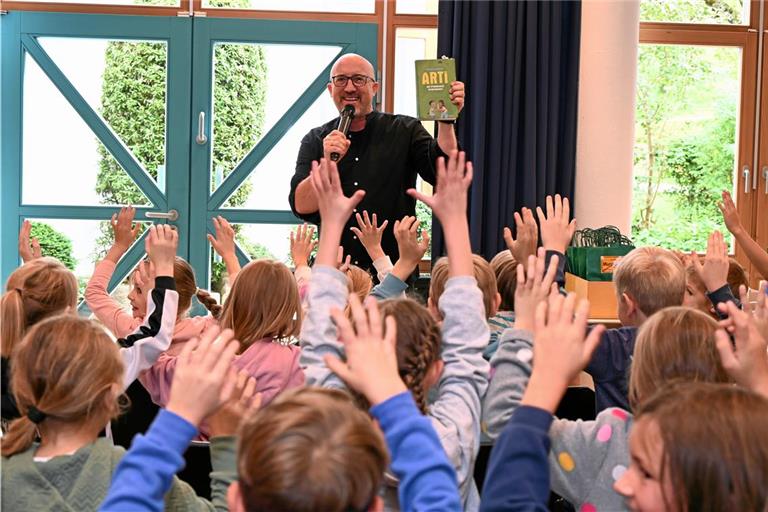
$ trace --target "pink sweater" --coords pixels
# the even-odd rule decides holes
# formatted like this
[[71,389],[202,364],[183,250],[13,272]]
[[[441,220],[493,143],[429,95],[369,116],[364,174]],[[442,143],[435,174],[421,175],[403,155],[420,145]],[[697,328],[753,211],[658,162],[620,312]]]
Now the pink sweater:
[[[298,346],[285,346],[272,342],[269,338],[253,342],[242,354],[236,356],[232,364],[237,371],[244,371],[256,380],[256,391],[262,394],[262,406],[268,404],[281,392],[286,389],[302,386],[305,380],[304,373],[299,364],[300,350]],[[167,353],[161,355],[157,361],[150,369],[143,373],[140,379],[149,392],[153,401],[161,407],[165,407],[170,397],[171,385],[178,357]],[[208,434],[204,424],[200,430],[204,435]]]
[[[140,317],[135,318],[121,307],[109,294],[107,288],[116,266],[112,261],[102,259],[96,266],[93,274],[87,285],[85,292],[85,301],[95,316],[118,338],[124,337],[133,332],[142,324],[144,318]],[[186,317],[178,319],[175,325],[171,347],[167,351],[172,354],[176,354],[180,352],[183,342],[200,335],[209,325],[215,323],[215,319],[210,316]]]

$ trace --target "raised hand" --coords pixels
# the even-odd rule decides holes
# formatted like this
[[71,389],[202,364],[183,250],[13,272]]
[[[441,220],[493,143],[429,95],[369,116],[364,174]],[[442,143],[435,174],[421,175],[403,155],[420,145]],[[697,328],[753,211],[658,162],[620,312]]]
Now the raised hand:
[[744,229],[734,202],[729,192],[724,190],[722,193],[722,201],[717,203],[717,205],[722,214],[727,229],[734,235],[740,234],[744,232]]
[[462,110],[465,102],[465,84],[460,81],[453,81],[450,85],[449,93],[451,102],[457,107],[459,112]]
[[466,220],[467,198],[467,191],[472,181],[473,169],[471,162],[467,162],[465,153],[453,150],[451,153],[447,163],[443,157],[437,159],[437,184],[434,193],[431,197],[411,188],[406,192],[416,199],[421,201],[431,208],[433,212],[443,224],[447,221],[457,217]]
[[568,198],[563,198],[558,194],[553,197],[547,195],[546,202],[546,215],[541,207],[537,207],[537,214],[541,231],[542,246],[547,250],[553,250],[564,254],[573,236],[576,229],[576,219],[570,220],[570,207]]
[[24,264],[34,259],[42,257],[42,254],[39,242],[37,238],[30,238],[32,225],[29,220],[24,220],[19,233],[18,246],[19,254]]
[[[722,312],[728,314],[728,318],[720,322],[721,328],[716,331],[715,336],[716,345],[724,368],[735,381],[741,385],[768,397],[768,341],[759,331],[750,314],[739,309],[731,302],[718,304],[718,308]],[[734,343],[732,343],[726,329],[733,334]]]
[[373,261],[374,261],[386,255],[381,246],[381,241],[384,229],[388,226],[388,220],[386,220],[379,226],[377,223],[377,214],[374,212],[371,218],[366,210],[362,216],[356,212],[356,219],[359,227],[350,227],[351,230],[362,244]]
[[213,248],[225,261],[229,258],[236,258],[236,252],[235,231],[227,220],[223,216],[212,217],[215,234],[207,234],[207,238]]
[[169,225],[163,224],[149,226],[149,232],[145,244],[146,253],[154,266],[155,276],[174,276],[174,266],[178,243],[178,232]]
[[449,275],[453,277],[474,275],[467,217],[467,193],[472,180],[473,167],[471,162],[467,162],[465,153],[452,150],[447,163],[443,157],[437,159],[437,183],[434,195],[427,196],[413,189],[409,189],[407,193],[416,199],[420,200],[429,206],[442,224],[449,263]]
[[517,269],[517,284],[515,294],[515,328],[532,331],[535,325],[535,315],[539,304],[545,302],[553,287],[554,280],[556,276],[559,257],[553,256],[545,273],[545,251],[543,247],[538,249],[538,256],[529,256],[527,263],[527,272],[523,263],[518,263]]
[[113,245],[119,248],[124,252],[128,250],[135,240],[142,227],[139,223],[134,224],[133,221],[135,217],[135,207],[127,206],[121,208],[117,214],[113,214],[110,222],[114,235],[114,241]]
[[343,194],[336,164],[324,158],[318,163],[313,161],[310,177],[310,181],[317,200],[322,223],[322,227],[318,252],[316,260],[317,264],[327,266],[334,266],[336,259],[336,253],[344,227],[353,210],[366,194],[363,190],[357,190],[349,199]]
[[351,265],[351,256],[349,255],[344,256],[343,246],[338,247],[337,255],[336,268],[341,272],[346,273],[349,269]]
[[295,268],[302,266],[307,266],[312,250],[316,247],[317,243],[313,239],[314,231],[314,227],[304,223],[303,225],[297,226],[296,230],[290,233],[290,254]]
[[346,362],[327,354],[324,359],[329,369],[335,373],[353,389],[363,394],[372,406],[403,392],[407,389],[398,372],[396,349],[396,323],[393,316],[386,317],[386,329],[384,329],[376,301],[369,297],[364,308],[356,294],[350,294],[349,301],[354,328],[343,312],[335,308],[330,312],[339,330],[339,338],[345,345]]
[[134,285],[146,296],[154,286],[154,284],[156,273],[154,264],[148,260],[142,260],[137,266],[134,271],[133,276]]
[[211,437],[226,436],[236,436],[240,423],[251,413],[259,408],[261,404],[261,394],[256,392],[256,380],[243,370],[237,373],[231,367],[227,379],[237,382],[228,401],[223,404],[220,408],[206,418],[209,431]]
[[511,230],[507,227],[504,228],[504,239],[508,249],[517,263],[524,263],[528,261],[528,257],[536,254],[538,243],[538,226],[530,209],[523,207],[521,213],[515,212],[514,216],[516,228],[517,239],[513,238]]
[[532,375],[521,403],[541,408],[554,413],[568,385],[588,363],[601,338],[605,327],[599,325],[586,335],[589,307],[588,301],[582,301],[577,305],[577,297],[572,293],[565,297],[556,292],[549,296],[548,302],[543,302],[538,305],[535,317],[534,346],[534,361]]
[[429,247],[430,240],[428,232],[425,228],[421,230],[421,240],[418,239],[420,223],[415,216],[406,216],[401,220],[395,221],[394,228],[394,234],[398,245],[399,253],[399,261],[411,266],[411,271],[421,261]]
[[710,293],[726,285],[729,266],[728,251],[728,246],[725,242],[722,235],[719,231],[713,231],[708,239],[706,256],[703,265],[696,254],[692,253],[690,259],[697,273]]
[[230,366],[239,347],[239,342],[233,339],[233,332],[226,328],[223,332],[216,326],[210,326],[199,339],[195,338],[184,345],[176,366],[167,407],[168,410],[182,417],[190,423],[197,426],[205,418],[230,400],[238,380],[230,378]]

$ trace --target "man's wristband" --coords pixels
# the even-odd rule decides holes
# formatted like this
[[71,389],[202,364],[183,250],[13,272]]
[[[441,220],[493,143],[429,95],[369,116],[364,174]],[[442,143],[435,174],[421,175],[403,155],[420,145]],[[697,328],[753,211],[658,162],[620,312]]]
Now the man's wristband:
[[456,120],[438,120],[438,123],[448,125],[454,125],[456,122]]

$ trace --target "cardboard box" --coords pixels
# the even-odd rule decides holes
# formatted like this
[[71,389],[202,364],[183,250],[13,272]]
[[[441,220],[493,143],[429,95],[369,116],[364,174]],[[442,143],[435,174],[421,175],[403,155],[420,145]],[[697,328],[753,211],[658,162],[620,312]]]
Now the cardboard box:
[[590,320],[618,320],[616,291],[613,282],[609,281],[588,281],[582,278],[566,272],[566,278],[565,287],[567,291],[576,293],[579,298],[590,300]]

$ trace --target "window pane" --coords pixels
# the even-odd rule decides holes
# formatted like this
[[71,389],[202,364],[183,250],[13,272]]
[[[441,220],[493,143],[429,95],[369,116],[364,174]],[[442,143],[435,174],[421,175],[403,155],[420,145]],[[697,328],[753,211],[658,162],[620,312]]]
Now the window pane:
[[396,14],[413,14],[436,15],[438,14],[438,0],[396,0]]
[[640,21],[715,24],[749,24],[749,0],[641,0],[640,9]]
[[22,203],[27,204],[75,205],[122,204],[148,205],[149,201],[99,141],[90,129],[31,57],[26,55],[24,71],[23,110],[24,122],[22,164]]
[[658,245],[674,249],[704,251],[709,233],[716,228],[729,237],[716,204],[722,190],[733,191],[738,147],[738,126],[741,50],[737,48],[670,45],[640,45],[639,56],[636,125],[632,237],[636,245]]
[[203,0],[203,7],[235,8],[246,9],[309,12],[330,12],[371,14],[375,12],[375,0],[327,0],[323,1],[313,0],[293,0],[289,2],[285,0]]
[[[298,226],[293,224],[231,224],[236,232],[236,242],[251,259],[266,258],[274,259],[283,263],[292,268],[293,264],[290,257],[290,233]],[[212,291],[224,295],[228,292],[225,282],[225,267],[213,250],[210,281]]]
[[[434,59],[437,55],[437,28],[397,28],[396,32],[395,51],[394,96],[394,113],[416,116],[417,112],[416,97],[416,87],[415,60],[424,59]],[[434,133],[434,122],[424,120],[423,124],[430,133]]]

